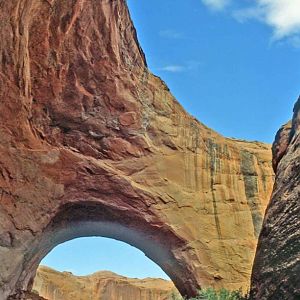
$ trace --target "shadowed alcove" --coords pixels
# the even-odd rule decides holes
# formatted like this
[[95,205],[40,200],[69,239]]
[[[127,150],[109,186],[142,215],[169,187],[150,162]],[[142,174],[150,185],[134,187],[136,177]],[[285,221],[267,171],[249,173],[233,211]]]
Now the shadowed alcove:
[[[27,259],[28,270],[21,275],[25,277],[21,281],[29,286],[23,286],[22,289],[31,289],[37,268],[44,257],[58,245],[70,240],[81,237],[103,237],[115,239],[126,243],[133,246],[141,251],[161,268],[171,279],[183,295],[190,293],[194,286],[193,282],[186,279],[191,277],[188,269],[185,264],[180,262],[184,258],[180,258],[180,251],[175,251],[184,245],[174,232],[161,224],[161,227],[156,224],[149,224],[146,220],[142,220],[138,215],[132,216],[127,215],[125,210],[121,215],[119,211],[113,209],[95,202],[85,202],[79,203],[70,203],[61,207],[59,211],[48,225],[44,232],[43,236],[35,242]],[[184,287],[189,287],[191,290],[185,290]]]

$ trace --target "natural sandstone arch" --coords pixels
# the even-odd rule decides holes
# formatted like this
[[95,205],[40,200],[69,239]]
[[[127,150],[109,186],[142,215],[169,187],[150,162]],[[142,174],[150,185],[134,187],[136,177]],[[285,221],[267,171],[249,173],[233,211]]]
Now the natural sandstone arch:
[[[114,211],[118,217],[117,224],[122,224],[128,216],[130,226],[141,229],[144,240],[155,234],[158,245],[167,244],[168,261],[172,261],[173,269],[164,264],[162,255],[157,257],[146,247],[138,245],[167,271],[182,292],[191,297],[199,286],[225,287],[235,289],[248,287],[253,258],[262,218],[273,185],[270,146],[256,142],[251,143],[223,137],[188,115],[171,94],[164,82],[149,72],[124,0],[18,0],[0,1],[0,172],[0,298],[4,299],[9,295],[27,287],[38,261],[48,249],[43,247],[50,225],[64,207],[76,207],[80,202],[84,208],[94,202],[105,211]],[[112,214],[107,214],[108,221],[112,222]],[[77,234],[79,229],[77,225],[72,227]]]
[[137,213],[136,215],[121,210],[117,208],[110,208],[102,204],[101,201],[78,201],[78,203],[70,203],[62,207],[45,230],[43,236],[34,242],[23,266],[23,270],[19,279],[23,285],[16,287],[20,290],[26,290],[31,286],[38,266],[43,258],[57,245],[72,239],[80,237],[97,236],[112,238],[125,242],[143,251],[151,260],[159,265],[169,276],[176,285],[181,288],[180,292],[185,295],[198,292],[194,288],[198,286],[197,280],[189,269],[189,263],[186,255],[181,255],[188,249],[182,249],[187,246],[171,229],[159,223],[151,224]]

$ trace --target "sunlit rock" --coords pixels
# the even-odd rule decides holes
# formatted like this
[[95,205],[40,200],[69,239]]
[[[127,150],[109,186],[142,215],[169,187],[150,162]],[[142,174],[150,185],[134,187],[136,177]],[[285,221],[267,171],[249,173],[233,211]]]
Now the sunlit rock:
[[69,272],[58,272],[52,269],[42,266],[38,270],[33,287],[33,291],[38,292],[39,295],[49,300],[78,300],[85,299],[120,300],[169,300],[172,294],[178,293],[171,281],[154,278],[136,279],[124,277],[111,272],[105,271],[97,272],[88,276],[76,276]]

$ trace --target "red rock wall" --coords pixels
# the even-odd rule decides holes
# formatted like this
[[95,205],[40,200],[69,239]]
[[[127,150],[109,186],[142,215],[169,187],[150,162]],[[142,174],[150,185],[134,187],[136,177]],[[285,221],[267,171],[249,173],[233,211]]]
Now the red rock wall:
[[271,201],[268,207],[264,221],[262,231],[260,236],[253,269],[252,278],[252,293],[253,299],[284,300],[295,300],[300,299],[300,203],[300,97],[294,107],[294,114],[292,123],[282,128],[277,135],[273,148],[273,154],[276,170],[276,179]]

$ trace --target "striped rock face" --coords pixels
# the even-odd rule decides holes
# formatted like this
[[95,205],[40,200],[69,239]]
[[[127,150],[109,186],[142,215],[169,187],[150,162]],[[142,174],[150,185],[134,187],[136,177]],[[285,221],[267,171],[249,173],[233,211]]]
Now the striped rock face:
[[264,221],[262,231],[260,237],[253,269],[251,291],[253,299],[288,300],[296,300],[300,299],[300,194],[300,97],[294,107],[294,112],[293,121],[280,129],[276,137],[273,147],[273,156],[274,166],[276,173],[276,179],[271,201],[268,207]]
[[0,0],[0,121],[0,185],[1,189],[0,214],[0,298],[3,299],[22,290],[30,289],[37,268],[42,258],[58,244],[80,236],[104,236],[122,240],[140,249],[166,272],[183,295],[193,296],[200,287],[212,286],[233,289],[248,288],[253,259],[262,220],[273,186],[270,145],[225,138],[188,115],[174,98],[163,81],[149,72],[124,0],[74,0],[70,1],[48,0]]
[[155,278],[147,278],[143,279],[129,278],[107,271],[100,271],[87,276],[76,276],[69,272],[59,272],[44,266],[39,266],[34,282],[33,291],[43,297],[49,300],[80,300],[84,299],[95,300],[99,299],[104,300],[170,300],[173,295],[179,295],[171,281]]

